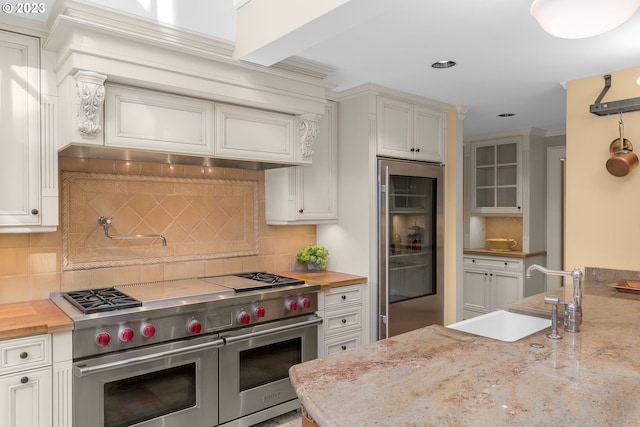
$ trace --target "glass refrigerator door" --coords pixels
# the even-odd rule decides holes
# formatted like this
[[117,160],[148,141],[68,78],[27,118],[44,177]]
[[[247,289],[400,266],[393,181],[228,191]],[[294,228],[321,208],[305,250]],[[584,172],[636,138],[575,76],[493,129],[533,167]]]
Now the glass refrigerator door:
[[389,217],[388,237],[391,244],[389,260],[389,304],[420,297],[436,294],[435,267],[434,263],[435,249],[435,223],[434,219],[436,192],[436,178],[390,175],[389,190]]

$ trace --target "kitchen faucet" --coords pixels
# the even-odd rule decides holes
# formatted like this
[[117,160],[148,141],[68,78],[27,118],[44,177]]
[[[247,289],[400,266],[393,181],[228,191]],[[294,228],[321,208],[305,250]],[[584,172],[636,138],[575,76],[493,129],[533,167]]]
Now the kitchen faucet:
[[564,322],[566,331],[573,332],[579,332],[579,328],[582,322],[582,317],[583,313],[582,306],[582,291],[581,287],[583,274],[579,268],[575,268],[571,271],[551,270],[537,264],[532,264],[527,269],[525,274],[526,278],[530,278],[533,270],[538,270],[547,275],[567,276],[572,277],[574,290],[573,295],[573,302],[563,302],[559,304],[565,305],[565,318]]

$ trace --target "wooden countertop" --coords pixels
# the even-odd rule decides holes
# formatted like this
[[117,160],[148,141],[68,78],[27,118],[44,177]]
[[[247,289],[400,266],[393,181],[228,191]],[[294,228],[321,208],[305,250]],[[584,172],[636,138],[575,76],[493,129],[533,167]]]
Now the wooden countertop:
[[476,255],[486,255],[498,257],[524,258],[532,257],[535,256],[546,255],[546,251],[531,252],[511,251],[493,251],[488,249],[482,248],[468,248],[463,250],[463,254]]
[[73,330],[73,321],[49,299],[45,300],[37,300],[26,302],[4,304],[0,305],[0,339],[7,339],[45,333],[54,333]]
[[306,281],[307,283],[318,284],[321,286],[321,290],[324,291],[330,290],[331,288],[350,285],[366,283],[368,282],[368,278],[366,277],[330,271],[314,272],[298,271],[292,271],[290,272],[280,272],[276,274]]
[[[580,333],[570,333],[558,326],[563,339],[555,341],[547,338],[548,328],[513,343],[502,342],[435,325],[293,366],[290,370],[291,381],[309,417],[322,427],[355,426],[435,426],[454,425],[458,426],[639,425],[640,407],[637,403],[637,385],[640,381],[640,329],[637,325],[640,314],[640,296],[615,293],[608,297],[586,287],[583,301],[584,318]],[[536,310],[543,304],[544,293],[527,299]]]

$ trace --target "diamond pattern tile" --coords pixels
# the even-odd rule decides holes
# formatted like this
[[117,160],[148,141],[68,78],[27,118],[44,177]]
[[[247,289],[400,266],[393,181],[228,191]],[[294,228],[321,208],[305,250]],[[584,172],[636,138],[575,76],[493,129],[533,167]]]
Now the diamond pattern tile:
[[[68,270],[194,260],[225,258],[258,254],[258,180],[201,179],[62,171],[63,269]],[[161,234],[168,240],[164,248],[160,239],[108,239],[98,221],[99,216],[111,218],[110,235]]]

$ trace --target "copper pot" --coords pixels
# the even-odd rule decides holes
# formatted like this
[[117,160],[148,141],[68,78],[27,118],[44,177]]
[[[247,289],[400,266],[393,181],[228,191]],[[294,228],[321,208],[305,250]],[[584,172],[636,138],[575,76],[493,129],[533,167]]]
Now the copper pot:
[[638,165],[639,161],[637,155],[633,151],[633,147],[630,141],[624,138],[623,133],[623,124],[620,118],[619,125],[619,129],[620,137],[611,142],[609,149],[610,157],[605,164],[608,172],[617,177],[622,177],[627,175]]

